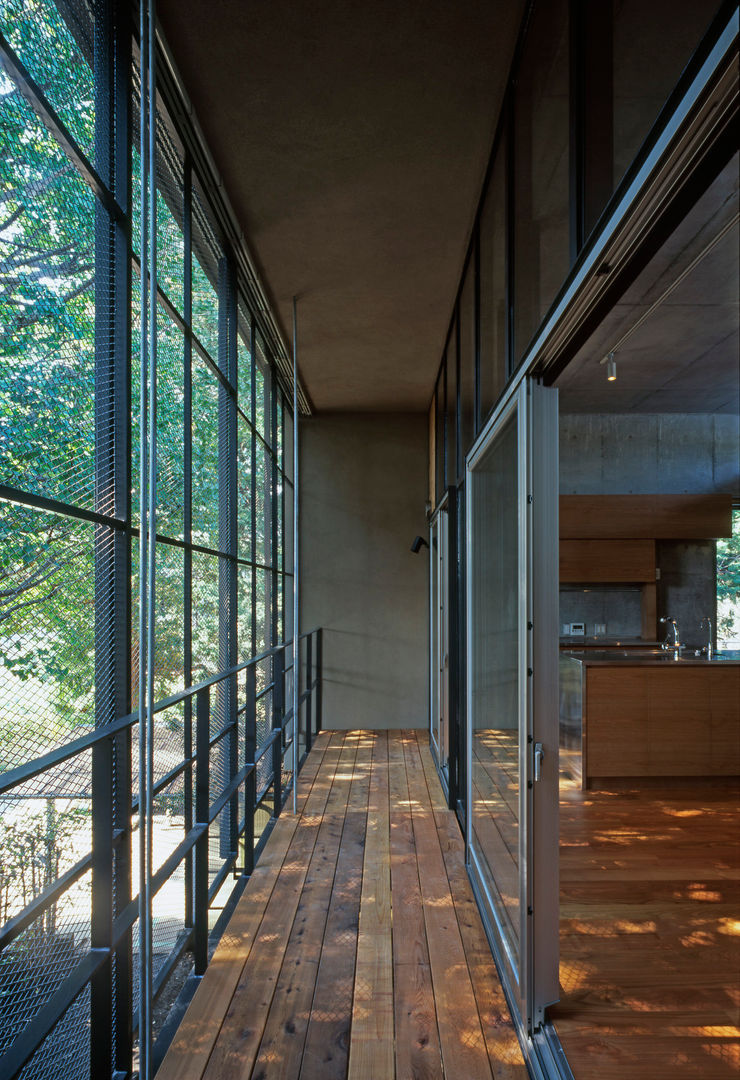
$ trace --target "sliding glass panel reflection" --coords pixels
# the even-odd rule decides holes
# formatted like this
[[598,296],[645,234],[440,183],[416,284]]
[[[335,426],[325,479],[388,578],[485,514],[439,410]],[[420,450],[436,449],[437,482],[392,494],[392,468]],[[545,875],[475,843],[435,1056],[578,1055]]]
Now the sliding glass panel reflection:
[[522,609],[520,571],[518,411],[514,407],[469,475],[470,493],[470,625],[471,815],[471,846],[480,878],[514,973],[519,970],[520,946],[520,689],[520,648]]

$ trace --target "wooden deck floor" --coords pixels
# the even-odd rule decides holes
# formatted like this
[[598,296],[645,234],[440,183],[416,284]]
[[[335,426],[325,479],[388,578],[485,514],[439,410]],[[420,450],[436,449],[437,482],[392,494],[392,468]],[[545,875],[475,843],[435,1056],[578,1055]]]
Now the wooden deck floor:
[[736,1080],[740,1073],[740,871],[736,784],[719,778],[711,782],[644,781],[597,791],[563,790],[561,800],[561,1002],[550,1011],[576,1080]]
[[158,1080],[397,1080],[526,1080],[527,1073],[465,872],[463,841],[454,815],[447,811],[423,731],[322,733],[299,776],[299,817],[287,813],[279,820],[160,1069]]

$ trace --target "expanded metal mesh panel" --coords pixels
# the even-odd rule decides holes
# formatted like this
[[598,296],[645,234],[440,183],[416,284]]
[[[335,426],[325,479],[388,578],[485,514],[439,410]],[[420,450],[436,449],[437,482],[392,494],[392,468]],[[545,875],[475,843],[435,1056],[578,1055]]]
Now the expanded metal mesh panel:
[[214,363],[218,363],[218,304],[216,290],[204,271],[196,257],[192,257],[192,328],[201,343],[208,352]]
[[239,416],[237,427],[237,553],[240,559],[252,560],[252,455],[254,434],[248,424]]
[[[95,386],[93,266],[95,200],[53,138],[47,134],[35,115],[7,82],[8,91],[0,106],[0,385],[0,475],[4,484],[90,509],[94,509]],[[98,395],[107,391],[99,372]]]
[[240,307],[239,314],[238,360],[238,400],[239,406],[245,416],[251,420],[251,394],[252,372],[252,359],[250,349],[250,320]]
[[267,465],[268,452],[261,440],[257,439],[255,450],[255,497],[254,506],[255,528],[255,540],[254,559],[255,563],[264,565],[268,563],[269,553],[270,519],[271,502],[269,488],[269,471]]
[[93,46],[93,20],[98,4],[77,2],[56,5],[48,0],[5,0],[0,9],[0,29],[31,76],[40,88],[80,147],[93,162],[95,131],[95,97],[92,70]]
[[193,682],[197,683],[218,672],[219,650],[219,558],[194,551],[192,559],[192,627],[193,649]]
[[[184,759],[184,734],[185,726],[183,705],[177,705],[155,715],[154,722],[153,761],[155,783],[181,765]],[[161,806],[165,807],[171,805],[164,796],[157,796],[157,800],[162,800]],[[175,782],[182,795],[182,777]],[[178,804],[182,810],[182,798]],[[174,797],[174,788],[171,793]]]
[[[184,345],[182,331],[159,309],[157,322],[157,533],[177,539],[183,539],[184,461]],[[132,510],[134,523],[139,523],[140,481],[140,336],[141,328],[139,295],[135,293],[132,306]]]
[[256,587],[254,600],[256,615],[256,623],[257,639],[255,645],[255,653],[259,654],[268,648],[272,643],[270,639],[271,635],[271,572],[257,568],[256,573]]
[[[91,843],[91,809],[89,799],[58,798],[50,794],[28,797],[14,794],[0,798],[0,925],[21,912],[27,904],[55,882],[89,852]],[[47,776],[46,788],[51,791],[49,782],[52,778]]]
[[89,1070],[91,1029],[90,1016],[91,988],[88,984],[82,991],[18,1075],[18,1080],[57,1080],[62,1077],[66,1080],[87,1080],[91,1076]]
[[81,735],[93,725],[95,717],[95,664],[94,623],[95,563],[94,526],[14,504],[0,502],[0,699],[3,703],[4,720],[0,734],[0,766],[7,770]]
[[269,404],[265,400],[264,354],[258,339],[257,356],[254,369],[255,385],[255,412],[254,423],[256,428],[263,437],[267,439],[267,423],[269,419]]
[[253,608],[252,585],[252,567],[239,566],[237,581],[237,601],[238,605],[237,630],[237,648],[240,661],[252,656],[254,652],[252,645],[252,616]]
[[194,356],[192,366],[192,542],[218,550],[219,540],[219,507],[218,496],[219,474],[219,435],[218,414],[219,384],[214,374],[199,357]]
[[[90,889],[91,875],[87,874],[41,917],[34,922],[0,954],[0,1052],[6,1049],[28,1022],[32,1020],[49,1000],[60,985],[87,953],[90,943]],[[49,1037],[32,1059],[33,1070],[27,1076],[36,1077],[67,1074],[44,1072],[52,1063],[56,1066],[58,1053],[63,1046],[63,1041]],[[68,1033],[73,1042],[80,1038],[80,1033],[74,1034],[78,1025],[73,1024]]]
[[[184,565],[185,555],[183,549],[164,543],[157,543],[155,557],[154,654],[154,702],[159,702],[184,688]],[[139,642],[139,589],[140,583],[138,542],[132,548],[132,588],[131,603],[132,615],[131,686],[132,708],[138,708]]]
[[[154,798],[153,831],[153,868],[156,872],[182,841],[184,837],[185,784],[183,774]],[[181,866],[162,888],[168,891],[169,896],[166,905],[169,909],[175,908],[181,915],[184,911],[184,870]],[[158,747],[159,755],[155,754],[162,762],[162,748]]]

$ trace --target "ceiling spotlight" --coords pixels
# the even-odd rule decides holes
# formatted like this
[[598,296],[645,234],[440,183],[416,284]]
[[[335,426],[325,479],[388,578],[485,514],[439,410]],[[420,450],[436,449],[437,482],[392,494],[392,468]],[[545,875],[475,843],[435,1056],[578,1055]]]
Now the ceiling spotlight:
[[617,373],[615,353],[611,352],[606,356],[607,366],[607,381],[614,382],[617,378]]

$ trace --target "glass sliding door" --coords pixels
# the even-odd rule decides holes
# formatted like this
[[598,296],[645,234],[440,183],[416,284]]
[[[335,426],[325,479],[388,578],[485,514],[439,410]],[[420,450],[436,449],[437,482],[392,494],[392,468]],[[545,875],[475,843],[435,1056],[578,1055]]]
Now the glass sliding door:
[[440,769],[446,778],[449,759],[449,539],[448,510],[445,502],[431,523],[430,536],[430,693],[430,730],[432,747]]
[[547,935],[557,940],[557,432],[556,393],[526,380],[496,413],[468,459],[466,474],[467,502],[467,596],[468,848],[471,873],[488,931],[522,1032],[529,1036],[542,1019],[545,1005],[557,997],[557,955]]

